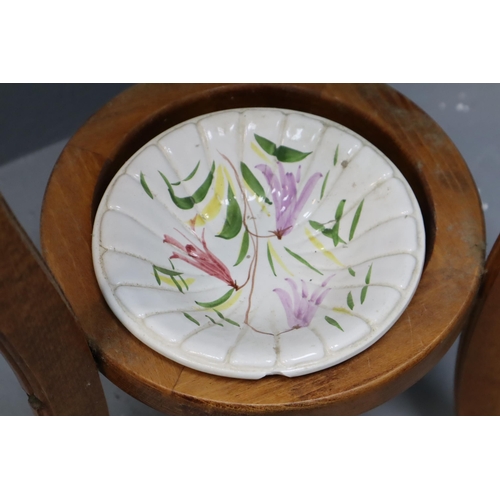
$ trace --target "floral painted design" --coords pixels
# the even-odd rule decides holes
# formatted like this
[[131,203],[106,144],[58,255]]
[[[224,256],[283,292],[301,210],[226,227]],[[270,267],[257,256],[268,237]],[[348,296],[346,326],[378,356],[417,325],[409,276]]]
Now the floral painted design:
[[[292,245],[285,246],[280,241],[298,228],[302,217],[307,217],[310,226],[317,232],[314,236],[305,229],[311,244],[310,252],[318,248],[326,255],[333,256],[318,238],[330,240],[333,246],[347,243],[339,235],[340,226],[343,222],[345,199],[339,200],[333,219],[325,222],[310,220],[304,212],[307,203],[323,199],[328,173],[320,187],[318,183],[323,176],[320,172],[312,172],[305,180],[302,175],[302,162],[311,152],[303,152],[275,144],[263,137],[255,135],[256,145],[273,158],[266,163],[258,163],[251,168],[241,161],[238,169],[223,152],[219,152],[221,163],[218,167],[213,159],[210,171],[198,181],[197,187],[190,196],[178,196],[183,183],[196,181],[200,161],[187,177],[181,180],[168,178],[164,173],[160,172],[171,201],[179,210],[187,212],[185,223],[186,233],[197,239],[197,244],[181,231],[177,231],[187,243],[165,233],[162,241],[172,249],[170,256],[171,270],[153,265],[154,275],[160,287],[162,282],[158,273],[166,275],[163,281],[175,285],[181,294],[189,291],[188,281],[182,276],[189,273],[174,268],[173,261],[180,260],[230,287],[220,297],[194,301],[194,309],[183,313],[186,319],[200,327],[206,317],[212,326],[240,328],[242,322],[260,334],[275,335],[308,327],[318,314],[318,310],[331,290],[327,285],[334,277],[334,273],[325,279],[324,273],[309,261]],[[288,327],[278,332],[261,331],[252,322],[253,303],[257,293],[267,293],[258,288],[257,268],[264,265],[266,256],[276,286],[269,291],[275,293],[285,313]],[[197,225],[209,224],[218,221],[212,233],[223,240],[231,240],[240,237],[239,249],[230,262],[223,262],[209,247],[205,238],[205,227],[199,235]],[[233,320],[220,311],[239,298],[244,288],[246,308],[243,319]],[[256,209],[263,211],[275,219],[275,229],[261,232],[255,213]],[[364,205],[362,200],[358,205],[349,233],[349,241],[353,238]],[[207,219],[192,211],[205,200],[210,192],[214,193],[207,205],[201,212]],[[371,266],[360,297],[360,305],[365,301],[370,283]],[[141,172],[140,181],[147,196],[154,199],[154,194],[149,188],[146,177]],[[300,265],[301,277],[307,276],[309,280],[293,278],[289,267]],[[321,320],[341,330],[342,326],[333,318],[324,315]],[[228,266],[233,262],[232,266],[245,278],[237,283]],[[346,299],[350,310],[354,309],[355,303],[350,290]],[[333,164],[337,163],[338,147],[332,152]],[[282,288],[283,278],[289,289]],[[226,214],[223,222],[217,215]],[[354,270],[348,268],[350,275],[355,276]],[[282,273],[290,275],[284,279]]]
[[179,259],[203,271],[209,275],[219,279],[223,281],[231,287],[237,290],[238,287],[235,281],[231,276],[230,272],[226,265],[210,251],[207,246],[204,235],[205,231],[203,230],[201,237],[202,249],[190,242],[183,246],[178,240],[166,234],[163,241],[179,249],[183,253],[175,252],[170,256],[170,259]]
[[291,295],[283,289],[279,288],[272,290],[278,294],[286,314],[288,324],[291,329],[297,329],[309,326],[318,308],[331,289],[325,288],[327,284],[333,276],[333,275],[322,282],[321,286],[317,287],[311,294],[308,290],[307,284],[301,279],[301,289],[291,278],[285,278],[291,289]]
[[276,226],[276,230],[272,232],[279,239],[291,232],[296,222],[312,192],[317,182],[323,175],[318,172],[313,174],[307,181],[300,195],[299,196],[297,187],[300,181],[300,177],[301,165],[298,166],[295,176],[290,172],[285,172],[282,162],[277,161],[278,174],[274,173],[270,166],[265,164],[257,165],[255,168],[263,173],[270,188],[273,201],[275,206]]

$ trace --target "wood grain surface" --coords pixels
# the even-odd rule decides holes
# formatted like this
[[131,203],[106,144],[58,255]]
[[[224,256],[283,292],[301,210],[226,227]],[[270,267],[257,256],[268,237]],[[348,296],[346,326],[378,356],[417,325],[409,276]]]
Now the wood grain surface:
[[[411,386],[434,366],[452,344],[467,318],[477,292],[483,269],[485,241],[483,214],[475,185],[466,164],[451,141],[435,122],[407,98],[385,85],[363,84],[203,84],[154,84],[136,86],[119,95],[92,117],[72,138],[58,160],[46,191],[42,214],[41,238],[44,257],[80,321],[101,371],[118,386],[141,401],[165,413],[184,414],[357,414],[379,405]],[[182,366],[159,355],[141,343],[122,326],[105,303],[94,275],[91,254],[91,239],[93,219],[100,200],[111,179],[128,158],[148,141],[171,126],[204,113],[242,107],[275,107],[309,112],[336,121],[360,134],[386,154],[403,173],[417,196],[425,221],[427,244],[425,268],[418,289],[407,310],[384,337],[364,352],[337,366],[309,375],[291,379],[273,375],[257,381],[232,379],[205,374]]]
[[39,415],[107,415],[108,410],[96,367],[83,332],[77,323],[64,297],[40,256],[0,196],[0,245],[1,249],[0,270],[0,350],[12,367],[27,394],[28,400],[34,412]]
[[485,275],[480,290],[477,302],[472,313],[470,322],[461,339],[457,360],[456,377],[456,410],[459,415],[500,415],[500,306],[500,237],[498,237],[486,263]]

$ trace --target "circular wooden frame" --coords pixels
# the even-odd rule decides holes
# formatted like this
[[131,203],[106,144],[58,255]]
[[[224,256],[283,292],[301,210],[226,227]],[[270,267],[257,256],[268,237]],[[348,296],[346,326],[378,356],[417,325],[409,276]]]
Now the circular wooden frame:
[[[105,376],[134,397],[165,413],[198,414],[357,414],[379,405],[409,387],[432,368],[452,344],[467,318],[476,295],[483,269],[485,242],[484,219],[477,190],[467,166],[452,142],[433,120],[409,100],[388,86],[368,84],[253,84],[207,85],[164,84],[135,86],[116,97],[91,118],[71,139],[56,164],[46,192],[42,213],[41,237],[43,254],[82,326],[99,367]],[[420,204],[426,227],[427,246],[425,267],[419,287],[407,310],[385,336],[370,348],[344,363],[310,375],[290,379],[280,376],[271,376],[257,381],[225,378],[195,371],[168,360],[141,343],[123,327],[108,307],[99,289],[93,270],[91,252],[92,224],[98,204],[109,182],[127,159],[144,144],[163,131],[192,117],[219,110],[246,107],[275,107],[303,111],[328,118],[353,130],[375,145],[397,165],[412,187]]]

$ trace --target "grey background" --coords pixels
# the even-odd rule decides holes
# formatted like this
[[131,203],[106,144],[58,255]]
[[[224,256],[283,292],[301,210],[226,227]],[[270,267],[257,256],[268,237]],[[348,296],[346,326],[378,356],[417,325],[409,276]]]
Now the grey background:
[[[52,167],[67,141],[82,124],[108,100],[126,88],[129,84],[0,84],[0,190],[32,240],[39,248],[39,219],[43,195]],[[500,84],[390,84],[414,101],[440,125],[454,142],[469,166],[481,194],[487,229],[487,253],[500,230],[499,172],[500,156]],[[394,399],[367,413],[367,415],[453,415],[453,384],[457,342],[434,369],[415,385]],[[0,415],[32,415],[26,397],[9,366],[0,355]],[[160,415],[156,411],[133,399],[101,376],[111,415]]]

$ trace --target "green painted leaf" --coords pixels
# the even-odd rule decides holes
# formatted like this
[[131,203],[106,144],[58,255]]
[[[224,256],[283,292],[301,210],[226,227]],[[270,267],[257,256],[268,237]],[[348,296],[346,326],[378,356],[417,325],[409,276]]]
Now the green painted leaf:
[[190,290],[189,289],[188,285],[182,276],[181,274],[179,277],[182,282],[186,288],[186,290]]
[[233,265],[235,266],[239,265],[242,262],[246,255],[248,251],[249,245],[249,236],[248,231],[245,230],[244,235],[243,233],[242,241],[239,254],[236,263]]
[[183,313],[185,317],[197,325],[200,326],[200,324],[197,320],[187,313]]
[[323,182],[320,195],[320,201],[323,198],[324,194],[324,193],[326,186],[330,171],[328,171]]
[[335,217],[336,221],[332,229],[332,239],[335,247],[341,242],[344,243],[346,242],[339,236],[340,220],[342,218],[344,207],[346,202],[345,198],[339,202],[336,210]]
[[159,172],[165,183],[167,184],[168,190],[172,200],[177,207],[184,210],[190,209],[194,207],[194,205],[204,200],[212,183],[214,175],[215,167],[215,162],[213,162],[211,169],[205,180],[192,196],[185,197],[181,198],[176,196],[173,189],[172,185],[163,173]]
[[321,275],[323,275],[323,273],[322,273],[310,264],[303,258],[289,249],[285,247],[285,249],[289,254],[300,262]]
[[196,303],[202,307],[207,308],[214,308],[224,303],[230,298],[234,291],[233,287],[229,291],[219,298],[211,302],[203,302],[195,301]]
[[171,276],[171,279],[179,291],[179,292],[184,293],[181,286],[180,285],[174,276]]
[[277,277],[275,270],[271,253],[269,245],[269,243],[268,241],[267,248],[267,255],[270,266],[275,277],[276,275]]
[[245,163],[241,162],[240,167],[243,177],[246,183],[253,192],[259,197],[263,199],[267,204],[272,205],[272,202],[266,197],[264,189],[258,180],[253,173]]
[[343,329],[337,321],[330,317],[326,316],[325,315],[325,320],[330,324],[336,327],[342,331],[344,331]]
[[333,227],[332,239],[335,247],[339,244],[340,240],[338,233],[338,224],[335,224],[334,229]]
[[[182,182],[185,182],[193,178],[197,171],[200,164],[200,160],[194,169],[186,178],[182,180]],[[173,186],[177,186],[181,184],[181,181],[179,181],[178,182],[172,183],[170,184]]]
[[[176,279],[176,276],[179,277],[186,286],[187,290],[187,285],[181,275],[183,273],[176,271],[170,270],[153,265],[153,269],[156,280],[159,286],[161,284],[161,280],[158,274],[158,272],[169,276],[174,284],[181,293],[184,293],[181,286]],[[170,260],[171,265],[174,266]]]
[[265,152],[271,155],[276,157],[280,161],[286,163],[290,163],[297,162],[305,158],[313,152],[309,152],[305,153],[285,146],[281,146],[277,147],[275,143],[256,134],[253,134],[257,142]]
[[231,186],[228,182],[228,187],[227,198],[228,202],[226,214],[226,219],[223,227],[221,233],[215,236],[226,239],[231,239],[237,236],[241,230],[242,224],[242,215],[241,210],[232,190]]
[[334,158],[333,163],[335,167],[336,165],[338,160],[339,146],[340,145],[337,145],[334,156]]
[[221,323],[215,321],[214,319],[207,315],[205,315],[212,323],[218,325],[222,327],[223,327],[225,326]]
[[166,184],[167,184],[168,190],[172,200],[177,207],[181,209],[186,210],[190,209],[194,207],[194,201],[192,196],[181,198],[176,196],[173,189],[172,185],[163,173],[159,171],[160,174]]
[[291,163],[300,161],[305,158],[313,152],[304,153],[288,147],[284,146],[280,146],[276,149],[276,153],[275,155],[278,160],[284,163]]
[[159,272],[163,274],[167,275],[170,277],[178,276],[182,274],[182,272],[167,269],[154,265],[153,264],[153,268],[155,272]]
[[335,246],[336,246],[342,241],[343,241],[340,237],[338,233],[339,229],[339,222],[336,222],[332,229],[332,231],[331,235],[334,245]]
[[213,162],[211,169],[205,180],[199,188],[195,192],[192,196],[195,204],[199,203],[204,200],[212,183],[214,175],[215,169],[215,162]]
[[[333,228],[327,228],[322,224],[315,221],[309,221],[309,222],[312,228],[316,230],[321,231],[324,236],[328,238],[333,238]],[[344,242],[343,241],[340,237],[339,240],[340,241]],[[337,231],[337,235],[338,237],[338,233]]]
[[[333,238],[333,228],[325,228],[322,232],[323,235],[328,238]],[[340,242],[340,237],[339,240]]]
[[352,294],[353,293],[349,292],[347,298],[347,304],[350,309],[353,310],[354,306],[354,302],[353,299]]
[[213,309],[214,311],[219,317],[220,318],[224,320],[225,318],[222,313],[220,313],[217,309]]
[[360,203],[356,211],[352,222],[350,231],[349,236],[349,240],[350,242],[353,238],[359,221],[364,202],[364,198]]
[[254,136],[257,142],[265,152],[273,156],[275,156],[276,152],[276,145],[272,142],[267,139],[256,134],[254,134]]
[[224,320],[229,323],[235,326],[240,327],[240,326],[241,325],[236,322],[228,318],[225,318]]
[[348,268],[348,273],[349,271],[350,275],[354,277],[356,275],[355,271],[351,268]]
[[183,182],[185,182],[193,178],[197,171],[199,167],[200,163],[200,161],[199,161],[193,171],[184,179],[183,178]]
[[146,182],[144,174],[141,171],[140,178],[140,182],[143,188],[150,198],[153,199],[153,195],[149,187]]
[[335,219],[337,222],[341,219],[346,201],[345,199],[344,199],[340,201],[337,207],[335,215]]
[[373,264],[371,264],[367,273],[367,274],[365,278],[365,282],[367,285],[370,284],[371,275],[372,269]]
[[230,319],[223,316],[224,315],[217,310],[215,308],[214,311],[219,317],[220,318],[225,321],[235,326],[240,327],[240,325],[236,322]]
[[366,298],[368,287],[369,286],[364,286],[362,289],[360,296],[360,300],[361,304],[363,304]]
[[161,287],[161,281],[157,271],[153,265],[153,267],[154,275],[159,286],[160,285]]
[[318,222],[310,220],[309,223],[313,229],[320,231],[322,231],[325,229],[324,225]]

